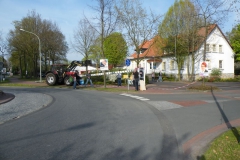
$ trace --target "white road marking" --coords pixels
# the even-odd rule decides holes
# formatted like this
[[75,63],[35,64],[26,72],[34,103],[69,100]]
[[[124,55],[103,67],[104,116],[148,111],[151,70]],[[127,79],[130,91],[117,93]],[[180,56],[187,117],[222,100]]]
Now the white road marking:
[[148,101],[151,100],[143,97],[142,97],[129,94],[123,93],[124,94],[119,94],[121,95],[137,99],[142,101],[146,101],[149,104],[155,107],[156,109],[161,110],[166,110],[179,108],[183,107],[183,106],[173,103],[166,101]]
[[167,110],[171,109],[182,108],[183,106],[173,103],[166,101],[149,101],[146,103],[148,103],[156,108],[156,109],[161,110]]
[[119,94],[125,96],[126,96],[137,99],[144,101],[150,100],[149,99],[142,97],[129,94],[122,93],[124,94]]

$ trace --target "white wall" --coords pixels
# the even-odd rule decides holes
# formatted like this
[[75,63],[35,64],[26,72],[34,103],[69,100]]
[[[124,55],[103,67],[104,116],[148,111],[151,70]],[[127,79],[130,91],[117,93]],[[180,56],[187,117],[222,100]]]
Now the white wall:
[[[214,30],[209,36],[206,43],[210,45],[210,50],[206,55],[206,60],[209,64],[208,72],[210,75],[212,67],[213,68],[219,68],[219,60],[223,60],[223,67],[222,71],[223,75],[228,75],[228,77],[233,77],[234,75],[234,53],[232,49],[227,41],[218,28],[215,28]],[[174,69],[170,70],[170,63],[173,59],[170,57],[162,57],[162,62],[157,64],[155,71],[156,72],[162,71],[163,73],[170,74],[176,74],[178,73],[177,66],[176,62],[174,62]],[[200,72],[200,65],[203,61],[203,50],[204,48],[203,43],[199,50],[195,52],[195,58],[196,56],[195,65],[195,75],[198,76]],[[151,74],[154,69],[150,69],[150,63],[147,62],[147,59],[144,60],[140,62],[140,67],[146,67],[145,70],[146,74]],[[129,68],[133,69],[138,67],[137,66],[136,62],[132,60]],[[183,74],[187,75],[187,69],[186,60],[182,71]],[[166,70],[163,70],[163,62],[166,62]],[[219,45],[222,45],[222,52],[219,52]],[[213,45],[216,45],[216,51],[213,51]],[[191,58],[190,56],[190,60],[191,62]]]

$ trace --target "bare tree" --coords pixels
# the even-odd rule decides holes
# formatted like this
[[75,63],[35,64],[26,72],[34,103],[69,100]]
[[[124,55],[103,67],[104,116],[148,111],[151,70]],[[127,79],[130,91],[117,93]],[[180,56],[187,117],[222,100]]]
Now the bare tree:
[[[100,38],[100,50],[102,58],[105,58],[104,49],[104,42],[106,38],[107,37],[115,30],[118,20],[118,15],[115,13],[117,13],[114,8],[115,2],[115,0],[93,0],[98,4],[95,6],[91,6],[92,9],[96,12],[96,16],[91,20],[93,20],[91,23],[89,19],[87,19],[89,24],[95,29],[98,34]],[[104,86],[106,89],[106,75],[104,71]]]
[[158,21],[160,17],[161,16],[156,16],[152,13],[147,13],[146,9],[142,8],[142,5],[139,0],[121,0],[119,6],[116,6],[120,19],[121,24],[124,28],[123,31],[127,31],[125,35],[127,40],[129,44],[135,48],[137,53],[137,66],[139,65],[140,61],[139,57],[141,50],[141,48],[147,41],[151,39],[157,35]]
[[199,28],[202,26],[202,22],[200,18],[200,17],[196,11],[195,7],[191,1],[189,0],[185,0],[182,7],[181,12],[181,19],[184,19],[183,32],[181,36],[184,40],[186,42],[185,44],[187,55],[185,60],[187,69],[187,76],[188,80],[194,80],[195,70],[195,63],[197,63],[200,59],[200,53],[196,53],[195,50],[196,52],[197,47],[199,47],[202,42],[201,40],[204,39],[197,33],[199,32]]
[[[84,19],[79,21],[78,27],[74,34],[74,41],[72,45],[76,52],[77,52],[84,56],[84,59],[88,60],[91,52],[90,51],[91,47],[96,39],[96,30],[90,25],[86,19]],[[86,70],[88,70],[88,65],[86,65]]]
[[231,10],[233,3],[229,3],[229,0],[193,0],[193,2],[195,6],[200,17],[202,18],[203,22],[203,26],[200,26],[205,28],[205,33],[204,37],[205,41],[204,42],[204,46],[203,61],[207,60],[206,59],[206,40],[209,28],[207,27],[212,24],[216,24],[221,25],[221,23],[225,21],[228,15],[228,14]]

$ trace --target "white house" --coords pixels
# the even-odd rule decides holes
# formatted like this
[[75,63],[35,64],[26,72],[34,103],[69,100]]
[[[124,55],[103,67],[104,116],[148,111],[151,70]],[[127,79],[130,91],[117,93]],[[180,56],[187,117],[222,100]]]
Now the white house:
[[[210,75],[213,68],[219,68],[222,72],[222,78],[234,78],[234,53],[228,41],[225,36],[222,32],[218,25],[214,24],[209,26],[208,30],[208,34],[206,42],[206,61],[207,67],[206,67],[208,75]],[[142,59],[140,63],[140,67],[145,67],[145,73],[150,75],[153,72],[158,72],[160,71],[167,74],[177,75],[178,71],[177,64],[175,60],[175,56],[172,54],[162,53],[161,49],[156,49],[160,47],[152,45],[152,47],[148,48],[153,42],[153,40],[151,40],[146,43],[142,46],[142,51],[139,56]],[[195,59],[193,74],[195,77],[195,79],[201,77],[201,65],[203,61],[203,56],[204,44],[202,40],[193,52]],[[189,59],[191,65],[192,58],[192,54],[191,56],[185,58],[184,66],[181,68],[181,72],[183,80],[189,80],[189,77],[187,75],[187,67],[192,68],[193,66],[187,64],[187,60]],[[130,68],[132,69],[137,68],[136,61],[135,61],[137,57],[137,53],[135,53],[130,56],[133,57]],[[197,34],[204,34],[204,28],[201,28]]]

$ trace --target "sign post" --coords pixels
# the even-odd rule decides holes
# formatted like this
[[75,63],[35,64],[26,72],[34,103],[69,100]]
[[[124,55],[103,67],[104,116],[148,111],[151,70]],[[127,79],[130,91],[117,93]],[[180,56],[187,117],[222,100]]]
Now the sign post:
[[[126,59],[125,63],[127,67],[129,67],[131,63],[130,59]],[[127,80],[128,86],[128,91],[129,89],[129,70],[128,72],[128,76]]]

